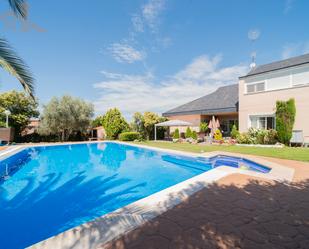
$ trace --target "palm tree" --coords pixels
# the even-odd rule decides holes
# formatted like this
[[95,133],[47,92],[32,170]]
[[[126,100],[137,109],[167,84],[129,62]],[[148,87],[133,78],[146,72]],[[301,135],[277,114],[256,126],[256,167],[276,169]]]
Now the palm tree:
[[[26,64],[18,55],[4,38],[0,38],[0,67],[1,67],[15,77],[16,77],[23,87],[26,92],[30,94],[30,95],[34,100],[34,80],[28,66]],[[9,5],[17,18],[26,19],[27,17],[27,6],[25,0],[8,0]]]

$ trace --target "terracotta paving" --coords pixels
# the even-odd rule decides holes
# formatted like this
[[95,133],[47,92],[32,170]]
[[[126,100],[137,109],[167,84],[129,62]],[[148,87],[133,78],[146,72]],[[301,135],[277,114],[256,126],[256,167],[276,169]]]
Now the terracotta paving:
[[295,168],[296,172],[293,183],[280,183],[236,174],[227,177],[209,186],[187,199],[182,203],[139,228],[132,231],[116,240],[101,246],[101,249],[170,249],[174,248],[181,249],[191,249],[214,248],[226,249],[235,248],[263,248],[267,249],[276,248],[309,248],[309,164],[305,163],[276,159],[270,160]]

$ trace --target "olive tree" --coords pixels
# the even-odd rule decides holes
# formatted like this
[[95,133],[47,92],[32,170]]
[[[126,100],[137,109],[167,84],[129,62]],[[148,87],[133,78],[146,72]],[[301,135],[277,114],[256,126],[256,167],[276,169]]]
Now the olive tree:
[[85,101],[79,98],[75,98],[70,96],[64,96],[60,98],[53,97],[48,104],[43,107],[42,120],[39,129],[39,133],[43,135],[48,135],[55,134],[60,136],[62,141],[66,141],[73,132],[85,132],[89,127],[94,113],[94,109],[92,104]]
[[131,127],[133,131],[140,133],[140,134],[144,139],[145,137],[145,129],[144,124],[145,122],[143,114],[139,112],[135,112],[133,115],[132,121],[131,123]]

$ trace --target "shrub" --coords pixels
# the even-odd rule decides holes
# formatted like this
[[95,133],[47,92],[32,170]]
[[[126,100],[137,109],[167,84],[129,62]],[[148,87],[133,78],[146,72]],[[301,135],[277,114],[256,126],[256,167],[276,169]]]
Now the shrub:
[[200,125],[200,132],[202,132],[206,133],[208,129],[208,124],[205,122],[201,122]]
[[235,139],[235,137],[236,139],[239,134],[239,130],[238,132],[236,125],[233,125],[231,133],[231,138]]
[[179,129],[177,128],[176,128],[173,134],[173,139],[179,139],[180,137]]
[[268,132],[268,130],[259,130],[259,131],[256,138],[256,143],[259,144],[265,144],[265,137],[267,136]]
[[116,139],[120,133],[121,133],[125,132],[129,130],[129,126],[125,120],[121,113],[117,108],[112,108],[114,109],[109,109],[104,116],[103,121],[103,126],[105,130],[107,138],[110,139]]
[[276,130],[271,129],[270,131],[269,129],[265,137],[264,138],[264,144],[276,144],[278,140],[278,135]]
[[218,141],[221,141],[222,139],[222,134],[220,130],[218,129],[217,129],[214,134],[214,139]]
[[241,133],[236,137],[237,143],[242,144],[252,144],[254,143],[254,139],[253,141],[252,137],[250,137],[248,133],[244,132],[245,133]]
[[294,99],[290,99],[287,101],[277,101],[276,104],[276,128],[278,136],[279,141],[282,143],[287,144],[289,143],[292,136],[292,132],[295,120],[296,110],[295,104],[295,100]]
[[250,128],[247,133],[242,133],[237,135],[236,139],[238,143],[243,144],[275,144],[277,141],[277,132],[274,130],[261,130],[253,128]]
[[191,127],[187,127],[185,135],[185,138],[191,138],[192,136],[192,132],[190,128]]
[[197,132],[196,131],[192,131],[191,137],[193,138],[191,139],[197,140],[198,139]]
[[124,141],[132,141],[140,139],[140,133],[136,132],[124,132],[120,134],[119,135],[119,140]]

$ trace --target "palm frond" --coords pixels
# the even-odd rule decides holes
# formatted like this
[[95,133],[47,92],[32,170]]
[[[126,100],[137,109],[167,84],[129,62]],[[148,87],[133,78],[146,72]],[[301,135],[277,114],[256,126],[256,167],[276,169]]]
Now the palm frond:
[[26,0],[8,0],[10,6],[14,13],[17,17],[22,17],[20,18],[26,19],[28,14],[28,10],[26,2]]
[[7,71],[12,75],[17,78],[25,90],[25,91],[29,93],[32,98],[34,99],[34,79],[28,67],[25,63],[10,46],[6,40],[2,38],[0,38],[0,67]]

